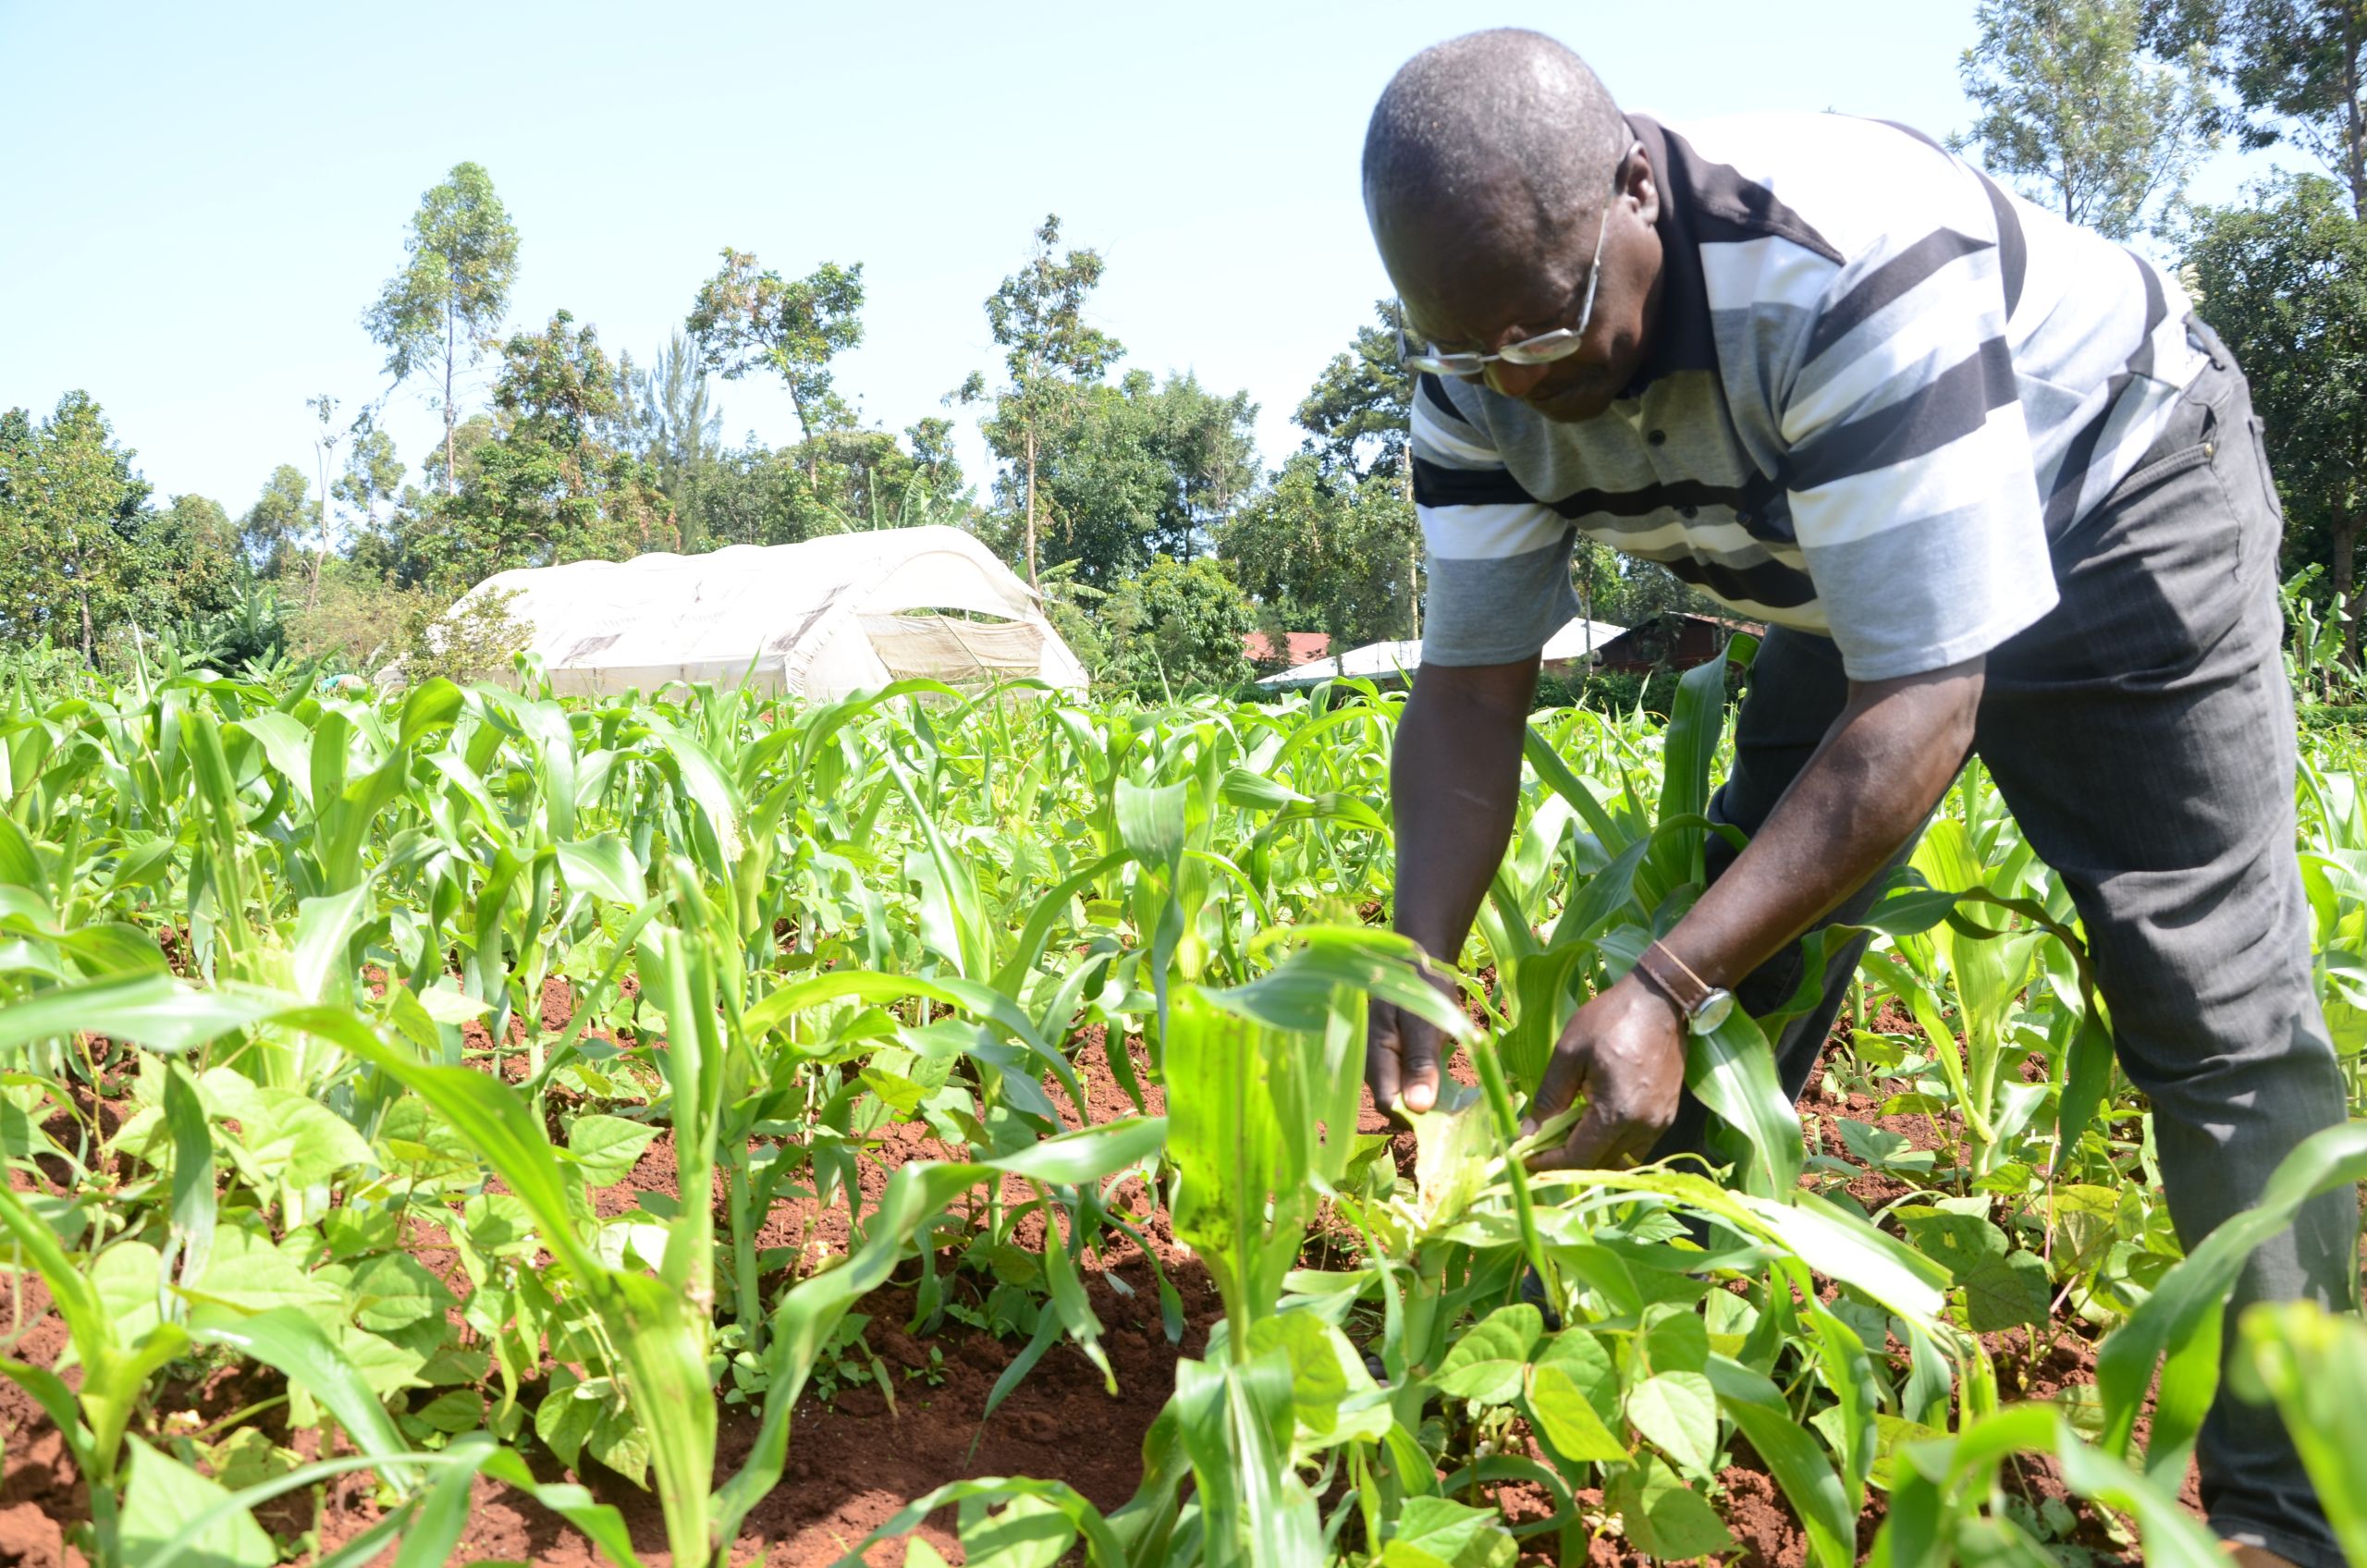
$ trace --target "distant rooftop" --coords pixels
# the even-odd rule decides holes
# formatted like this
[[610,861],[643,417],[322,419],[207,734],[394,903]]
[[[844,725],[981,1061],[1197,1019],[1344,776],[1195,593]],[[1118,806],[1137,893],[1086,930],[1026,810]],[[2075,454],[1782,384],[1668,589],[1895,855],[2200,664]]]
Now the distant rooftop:
[[1282,662],[1293,667],[1324,657],[1330,651],[1330,635],[1318,631],[1290,631],[1283,634],[1286,646],[1278,661],[1270,637],[1265,632],[1250,632],[1244,637],[1244,655],[1252,661],[1263,664]]

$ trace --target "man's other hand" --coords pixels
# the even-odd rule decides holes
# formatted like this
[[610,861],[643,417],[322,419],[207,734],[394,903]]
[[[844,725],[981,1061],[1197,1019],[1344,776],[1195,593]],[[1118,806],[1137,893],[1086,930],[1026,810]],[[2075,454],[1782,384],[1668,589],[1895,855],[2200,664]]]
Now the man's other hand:
[[[1384,1112],[1421,1113],[1434,1109],[1439,1100],[1441,1062],[1448,1047],[1445,1034],[1432,1023],[1392,1004],[1376,999],[1369,1005],[1366,1078],[1376,1109]],[[1457,995],[1453,980],[1425,967],[1426,977],[1452,1000]]]
[[1631,974],[1588,1002],[1573,1017],[1559,1040],[1521,1129],[1525,1136],[1563,1112],[1583,1093],[1588,1108],[1562,1146],[1534,1155],[1528,1164],[1539,1170],[1618,1169],[1643,1158],[1674,1119],[1684,1081],[1685,1042],[1678,1011],[1672,1003]]

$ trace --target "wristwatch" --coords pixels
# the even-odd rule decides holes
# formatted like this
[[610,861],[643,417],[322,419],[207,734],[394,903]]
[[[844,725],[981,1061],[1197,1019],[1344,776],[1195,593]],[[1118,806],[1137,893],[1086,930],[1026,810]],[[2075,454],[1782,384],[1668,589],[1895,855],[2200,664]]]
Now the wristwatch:
[[1679,1010],[1692,1034],[1705,1035],[1715,1032],[1731,1014],[1735,1000],[1728,989],[1709,985],[1657,939],[1641,952],[1635,968],[1644,980]]

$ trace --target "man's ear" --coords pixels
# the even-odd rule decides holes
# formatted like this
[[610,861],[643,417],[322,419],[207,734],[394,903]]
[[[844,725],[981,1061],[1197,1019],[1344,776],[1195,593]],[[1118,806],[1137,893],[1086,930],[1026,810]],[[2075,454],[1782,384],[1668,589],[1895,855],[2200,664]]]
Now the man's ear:
[[1650,153],[1640,146],[1630,158],[1623,194],[1634,197],[1638,204],[1637,215],[1641,222],[1649,227],[1656,224],[1659,214],[1660,197],[1657,179],[1650,163]]

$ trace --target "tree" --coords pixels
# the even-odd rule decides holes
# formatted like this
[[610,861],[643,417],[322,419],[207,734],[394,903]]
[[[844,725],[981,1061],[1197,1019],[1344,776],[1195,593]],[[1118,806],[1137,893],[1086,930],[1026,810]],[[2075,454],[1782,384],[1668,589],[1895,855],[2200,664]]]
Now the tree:
[[389,280],[362,321],[373,339],[389,352],[384,370],[398,385],[424,369],[441,370],[446,495],[455,495],[456,379],[464,367],[475,364],[497,339],[516,273],[519,237],[484,169],[466,161],[454,166],[445,181],[424,192],[405,245],[410,259],[404,270]]
[[[1256,484],[1257,475],[1252,429],[1257,409],[1245,391],[1225,397],[1208,392],[1189,374],[1158,383],[1146,372],[1134,371],[1118,384],[1077,387],[1065,418],[1044,433],[1036,452],[1038,566],[1076,560],[1078,581],[1106,591],[1163,553],[1186,562],[1208,548],[1212,531]],[[999,482],[1008,528],[1000,545],[1013,553],[1024,550],[1025,480],[1024,469],[1014,469]]]
[[1150,703],[1194,689],[1229,690],[1249,678],[1252,672],[1244,654],[1245,639],[1256,627],[1248,601],[1220,562],[1207,556],[1186,564],[1162,555],[1140,574],[1125,581],[1101,603],[1100,617],[1109,629],[1108,662],[1100,673],[1107,684]]
[[496,436],[497,426],[492,414],[480,413],[470,416],[453,429],[448,445],[429,450],[423,462],[423,474],[432,485],[451,496],[465,488],[477,469],[479,458],[486,443]]
[[768,369],[781,376],[790,393],[803,440],[852,423],[852,412],[836,392],[830,361],[862,342],[861,311],[865,301],[861,263],[848,268],[828,262],[803,278],[791,281],[773,271],[757,272],[754,254],[726,248],[719,272],[701,288],[687,324],[705,368],[735,381],[753,369]]
[[[2332,593],[2347,599],[2357,594],[2356,545],[2367,518],[2367,226],[2347,205],[2338,186],[2319,176],[2285,176],[2253,190],[2254,204],[2201,210],[2189,246],[2189,259],[2201,309],[2225,339],[2250,379],[2254,407],[2266,427],[2268,453],[2287,513],[2287,553],[2330,565]],[[2357,663],[2361,619],[2354,605],[2344,628],[2345,657]],[[2228,432],[2225,439],[2244,440],[2246,432]]]
[[[1358,327],[1347,350],[1332,358],[1294,412],[1295,423],[1309,433],[1302,449],[1317,459],[1327,484],[1343,492],[1361,492],[1368,479],[1394,480],[1403,508],[1395,527],[1365,536],[1372,545],[1395,535],[1403,554],[1387,570],[1403,572],[1402,617],[1386,632],[1372,631],[1371,637],[1392,635],[1400,629],[1409,639],[1419,636],[1422,544],[1414,521],[1410,425],[1414,383],[1398,356],[1397,303],[1386,300],[1375,301],[1373,325]],[[1323,604],[1336,607],[1337,594],[1321,596]],[[1370,575],[1359,562],[1354,575]],[[1364,593],[1357,601],[1369,605],[1370,595]]]
[[[1072,250],[1057,256],[1061,221],[1051,214],[1036,232],[1030,255],[1019,271],[1006,277],[984,305],[994,338],[1004,349],[1008,383],[996,396],[995,412],[982,428],[996,455],[1016,466],[1026,570],[1031,587],[1038,587],[1038,469],[1043,448],[1055,431],[1073,417],[1085,386],[1098,382],[1123,351],[1120,343],[1085,323],[1083,307],[1103,275],[1103,259],[1093,250]],[[955,394],[963,402],[983,395],[982,379],[975,375]]]
[[86,663],[95,662],[98,636],[122,614],[126,557],[150,491],[131,466],[134,452],[117,446],[101,407],[83,391],[66,393],[50,417],[36,426],[23,409],[0,416],[0,622],[13,642],[31,642],[44,635],[79,648]]
[[598,344],[595,330],[560,309],[542,332],[515,334],[506,344],[495,389],[496,430],[474,454],[475,473],[443,514],[437,572],[430,580],[462,587],[506,568],[587,558],[621,558],[647,548],[663,533],[670,544],[670,515],[650,466],[622,447],[627,395],[617,369]]
[[1305,450],[1290,458],[1267,485],[1218,531],[1218,549],[1240,584],[1259,601],[1266,631],[1321,630],[1339,650],[1407,634],[1414,619],[1410,601],[1416,585],[1406,565],[1419,554],[1415,510],[1397,476],[1376,472],[1358,484],[1327,473],[1319,454]]
[[319,426],[313,438],[315,445],[320,484],[317,506],[317,547],[310,553],[308,567],[308,606],[317,603],[321,565],[331,553],[329,509],[332,489],[326,473],[329,456],[345,433],[335,430],[333,424],[337,399],[325,392],[306,401],[315,414]]
[[282,464],[277,466],[239,524],[239,543],[252,569],[262,577],[276,578],[287,571],[295,542],[301,537],[312,509],[310,482],[295,465]]
[[2179,51],[2200,48],[2213,74],[2235,90],[2237,107],[2222,116],[2248,148],[2263,148],[2288,140],[2315,157],[2347,185],[2353,216],[2367,220],[2367,0],[2145,0],[2147,36],[2157,47]]
[[905,429],[904,435],[920,478],[934,494],[950,498],[963,492],[964,476],[954,446],[954,423],[949,419],[932,416],[920,419]]
[[1395,302],[1384,300],[1374,304],[1376,325],[1358,327],[1347,350],[1332,357],[1294,412],[1294,420],[1308,435],[1303,448],[1318,458],[1327,477],[1345,477],[1352,484],[1375,475],[1405,478],[1410,496],[1410,470],[1406,460],[1413,382],[1398,357]]
[[708,377],[696,350],[678,329],[646,372],[632,368],[628,355],[623,370],[630,387],[636,451],[656,472],[658,484],[680,516],[691,515],[693,494],[720,456],[722,412],[709,408]]
[[2181,193],[2200,153],[2215,140],[2200,50],[2173,64],[2147,58],[2141,47],[2143,0],[1981,0],[1978,8],[1979,42],[1961,57],[1960,71],[1967,94],[1982,112],[1972,129],[1953,142],[1959,150],[1976,145],[1993,170],[2026,180],[2025,193],[2057,205],[2066,219],[2124,240],[2144,227],[2147,215]]
[[134,521],[120,558],[124,613],[143,627],[161,628],[187,619],[226,613],[239,605],[251,577],[239,550],[238,529],[219,504],[201,495],[173,496],[168,507],[142,510]]
[[390,435],[377,427],[366,410],[353,426],[353,439],[343,471],[334,488],[335,498],[361,513],[365,531],[377,527],[379,505],[395,499],[405,472]]

